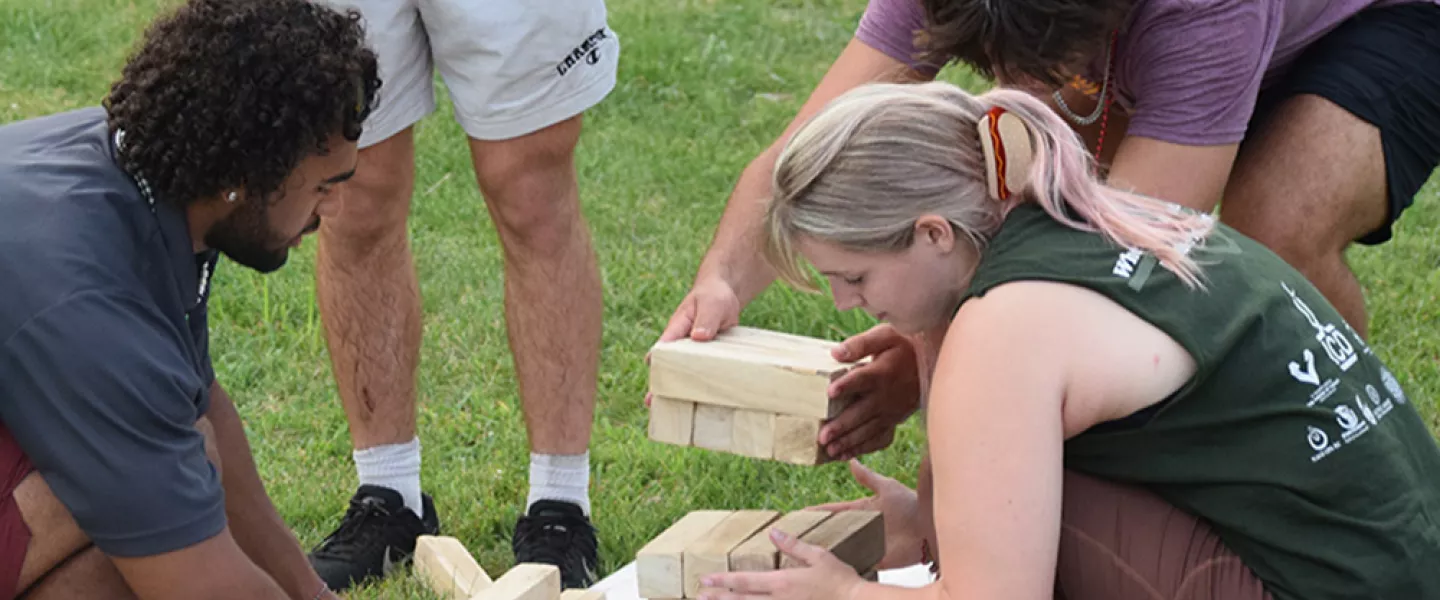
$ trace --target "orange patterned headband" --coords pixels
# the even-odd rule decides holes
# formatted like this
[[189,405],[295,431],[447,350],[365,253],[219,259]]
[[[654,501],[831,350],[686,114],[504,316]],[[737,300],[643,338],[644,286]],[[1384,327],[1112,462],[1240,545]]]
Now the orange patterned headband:
[[977,127],[986,164],[987,183],[991,196],[1003,200],[1009,200],[1013,192],[1024,188],[1033,156],[1033,149],[1028,129],[1023,120],[1000,107],[992,107],[979,121]]

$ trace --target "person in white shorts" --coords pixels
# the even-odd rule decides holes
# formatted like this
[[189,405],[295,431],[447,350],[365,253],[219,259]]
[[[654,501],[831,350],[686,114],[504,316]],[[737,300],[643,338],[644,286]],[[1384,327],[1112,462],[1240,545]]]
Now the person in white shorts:
[[595,531],[589,519],[589,454],[601,333],[602,295],[596,257],[580,208],[573,157],[584,111],[602,101],[614,87],[621,43],[608,24],[604,0],[324,0],[362,12],[370,46],[378,53],[381,85],[377,107],[363,133],[358,170],[345,191],[343,212],[320,225],[317,263],[320,310],[334,372],[351,433],[359,485],[338,528],[310,552],[311,563],[332,588],[339,590],[370,577],[381,577],[411,557],[417,536],[440,531],[431,497],[421,492],[419,439],[416,430],[416,374],[421,334],[421,301],[406,229],[416,171],[413,126],[436,109],[434,71],[442,76],[468,141],[479,187],[505,251],[505,314],[531,449],[530,493],[511,540],[516,561],[557,564],[565,588],[588,587],[597,577],[598,554]]

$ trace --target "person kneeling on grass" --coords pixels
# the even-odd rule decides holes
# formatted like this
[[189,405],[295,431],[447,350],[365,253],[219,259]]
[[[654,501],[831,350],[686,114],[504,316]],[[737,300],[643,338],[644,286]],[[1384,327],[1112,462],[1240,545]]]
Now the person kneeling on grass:
[[356,168],[356,143],[380,82],[358,18],[302,0],[191,0],[154,24],[101,107],[86,108],[0,126],[0,315],[0,599],[89,598],[206,599],[332,598],[266,495],[234,405],[214,379],[207,333],[207,296],[219,253],[261,273],[281,268],[291,248],[339,208],[339,186]]
[[767,260],[793,285],[811,289],[804,261],[827,276],[838,309],[864,308],[903,334],[942,335],[923,395],[928,444],[917,493],[852,463],[852,471],[877,494],[860,502],[886,511],[887,568],[931,561],[942,576],[927,587],[911,590],[865,582],[824,550],[772,533],[778,545],[810,566],[767,573],[732,573],[708,577],[706,598],[791,598],[1216,599],[1440,598],[1440,450],[1396,378],[1306,279],[1264,247],[1203,214],[1101,184],[1078,138],[1045,106],[1022,91],[1000,89],[975,97],[947,83],[867,85],[841,96],[800,129],[778,160],[767,218]]

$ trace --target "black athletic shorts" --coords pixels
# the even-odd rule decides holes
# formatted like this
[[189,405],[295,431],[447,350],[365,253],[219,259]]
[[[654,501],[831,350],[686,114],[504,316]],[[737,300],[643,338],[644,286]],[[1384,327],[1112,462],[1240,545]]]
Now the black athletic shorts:
[[1369,9],[1357,14],[1306,48],[1280,82],[1261,93],[1255,119],[1260,119],[1284,98],[1301,94],[1319,95],[1380,129],[1388,187],[1388,214],[1383,226],[1355,241],[1364,244],[1380,244],[1392,238],[1392,226],[1440,163],[1440,7],[1431,0]]

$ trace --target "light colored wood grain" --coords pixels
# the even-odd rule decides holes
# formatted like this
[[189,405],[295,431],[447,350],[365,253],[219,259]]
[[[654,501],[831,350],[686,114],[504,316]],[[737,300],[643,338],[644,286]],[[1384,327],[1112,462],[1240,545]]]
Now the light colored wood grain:
[[731,550],[729,557],[729,570],[733,572],[738,571],[772,571],[778,568],[780,552],[769,538],[770,529],[778,529],[790,535],[799,537],[804,535],[830,517],[832,513],[824,511],[800,511],[787,513],[769,525],[758,531],[748,539]]
[[731,448],[735,413],[736,409],[726,406],[703,404],[697,404],[695,408],[693,440],[692,446],[716,451],[729,452]]
[[413,561],[414,569],[431,590],[445,600],[469,600],[474,594],[491,585],[492,581],[465,547],[454,537],[425,535],[417,538]]
[[555,565],[534,563],[521,563],[513,567],[491,585],[473,596],[470,600],[559,600],[561,589],[559,569]]
[[844,373],[851,365],[833,360],[828,349],[832,343],[750,328],[733,328],[706,342],[685,339],[655,344],[650,351],[649,387],[652,395],[709,404],[820,418],[831,418],[843,408],[844,402],[831,400],[826,392],[830,381]]
[[730,453],[756,458],[771,459],[774,455],[775,422],[777,415],[771,412],[742,409],[734,409]]
[[694,598],[700,588],[700,579],[708,574],[728,572],[730,551],[779,517],[779,512],[771,510],[740,510],[733,513],[702,536],[688,543],[683,555],[683,573],[685,598]]
[[642,547],[636,554],[637,583],[640,596],[649,599],[675,599],[684,597],[683,556],[686,547],[726,519],[734,511],[716,510],[700,510],[688,513]]
[[652,440],[664,443],[685,446],[691,446],[694,421],[695,403],[659,396],[654,396],[650,401],[648,435]]
[[777,415],[774,427],[774,439],[773,448],[775,460],[798,465],[813,465],[827,463],[830,459],[818,443],[818,435],[823,421],[817,418],[786,415]]
[[[801,540],[828,550],[844,563],[851,566],[858,573],[864,573],[870,570],[883,558],[885,550],[883,515],[878,511],[851,510],[835,512],[831,517],[801,536]],[[799,566],[795,559],[782,555],[780,568]]]

